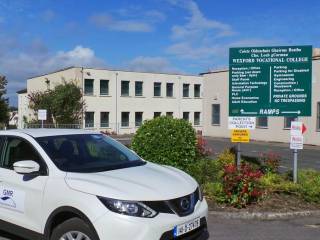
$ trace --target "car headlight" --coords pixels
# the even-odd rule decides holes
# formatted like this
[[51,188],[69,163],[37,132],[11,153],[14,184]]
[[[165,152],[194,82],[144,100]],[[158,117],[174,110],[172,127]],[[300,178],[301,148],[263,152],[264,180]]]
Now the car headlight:
[[203,199],[203,194],[200,186],[198,186],[198,187],[197,191],[198,189],[199,200],[202,201]]
[[125,201],[113,199],[106,198],[102,197],[98,197],[98,198],[109,210],[113,212],[130,216],[147,218],[151,218],[155,217],[158,213],[143,203],[141,202],[129,201]]

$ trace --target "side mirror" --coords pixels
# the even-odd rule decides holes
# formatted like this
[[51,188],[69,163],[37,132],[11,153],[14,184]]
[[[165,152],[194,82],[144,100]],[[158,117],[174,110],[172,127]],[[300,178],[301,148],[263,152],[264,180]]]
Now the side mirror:
[[13,167],[15,172],[19,174],[29,174],[37,172],[39,172],[40,168],[40,165],[34,161],[30,160],[26,160],[24,161],[19,161],[14,163]]

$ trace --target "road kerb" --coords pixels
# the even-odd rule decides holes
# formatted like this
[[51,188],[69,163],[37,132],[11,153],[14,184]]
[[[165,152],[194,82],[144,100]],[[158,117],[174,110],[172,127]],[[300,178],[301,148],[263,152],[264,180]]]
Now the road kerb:
[[209,215],[227,219],[235,219],[256,220],[271,220],[284,219],[288,219],[296,217],[297,217],[320,216],[320,210],[308,210],[304,211],[286,212],[283,213],[273,212],[233,212],[213,211],[209,211]]

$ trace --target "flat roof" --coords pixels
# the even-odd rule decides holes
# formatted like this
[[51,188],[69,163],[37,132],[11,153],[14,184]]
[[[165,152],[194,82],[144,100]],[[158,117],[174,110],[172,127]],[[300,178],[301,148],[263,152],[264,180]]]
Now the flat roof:
[[171,75],[184,76],[201,77],[200,74],[193,74],[175,73],[156,72],[148,71],[150,72],[144,71],[146,72],[142,71],[127,70],[115,69],[102,68],[84,67],[83,67],[72,66],[68,67],[56,70],[52,72],[47,73],[34,76],[28,78],[26,79],[31,79],[35,78],[42,77],[52,74],[56,73],[61,72],[72,69],[82,69],[107,71],[118,72],[130,72],[135,73],[152,74],[156,74]]

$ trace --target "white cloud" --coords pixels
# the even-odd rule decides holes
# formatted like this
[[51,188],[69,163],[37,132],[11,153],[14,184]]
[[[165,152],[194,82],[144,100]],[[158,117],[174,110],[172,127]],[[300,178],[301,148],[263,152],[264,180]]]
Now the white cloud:
[[104,13],[102,14],[96,14],[92,16],[91,15],[90,22],[92,23],[98,27],[112,31],[136,32],[149,32],[153,31],[153,25],[145,21],[141,20],[132,19],[122,20],[118,19],[114,19],[112,15]]
[[166,58],[162,57],[154,57],[142,56],[138,56],[130,61],[126,64],[128,69],[135,71],[147,72],[166,73],[179,73],[180,71],[174,67],[172,65]]
[[157,10],[149,10],[144,13],[146,17],[150,18],[151,21],[158,22],[158,21],[160,22],[165,21],[167,17],[166,16],[164,13]]
[[180,0],[168,0],[170,4],[184,9],[188,12],[187,22],[183,25],[174,25],[171,30],[171,38],[173,42],[166,50],[167,54],[175,56],[182,59],[190,59],[194,60],[207,59],[221,54],[221,46],[216,43],[218,39],[228,37],[235,35],[235,32],[230,25],[213,19],[206,18],[195,1],[189,0],[184,1]]
[[[105,66],[105,62],[97,57],[92,49],[79,45],[68,51],[60,51],[53,53],[48,50],[45,45],[41,45],[40,40],[33,42],[26,46],[20,46],[16,52],[10,51],[2,52],[2,57],[0,57],[0,65],[1,73],[7,77],[8,81],[8,96],[15,96],[14,93],[18,90],[26,87],[26,79],[29,77],[53,71],[62,68],[73,66],[77,66],[100,67]],[[16,98],[11,98],[12,103],[16,105]],[[28,47],[31,49],[39,49],[29,51]]]

